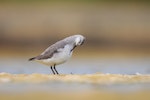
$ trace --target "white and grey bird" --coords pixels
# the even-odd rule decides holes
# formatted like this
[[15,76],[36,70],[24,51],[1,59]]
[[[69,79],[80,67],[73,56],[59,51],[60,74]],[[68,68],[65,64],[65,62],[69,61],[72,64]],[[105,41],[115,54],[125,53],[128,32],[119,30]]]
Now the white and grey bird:
[[39,55],[35,57],[29,59],[29,61],[35,61],[39,62],[48,66],[50,66],[51,70],[52,70],[53,74],[59,74],[55,67],[55,66],[63,63],[67,61],[72,55],[73,51],[78,45],[82,45],[84,43],[85,39],[85,37],[81,35],[72,35],[74,36],[70,36],[62,40],[61,40],[50,46],[43,52]]

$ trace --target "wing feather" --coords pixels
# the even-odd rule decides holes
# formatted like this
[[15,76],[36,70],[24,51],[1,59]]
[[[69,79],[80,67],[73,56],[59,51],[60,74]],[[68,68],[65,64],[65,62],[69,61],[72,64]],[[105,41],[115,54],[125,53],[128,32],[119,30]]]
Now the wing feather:
[[34,58],[38,60],[50,58],[54,55],[53,54],[58,52],[58,49],[63,48],[64,48],[64,46],[68,43],[66,41],[62,41],[60,42],[61,41],[57,42],[49,47],[42,53],[38,56]]
[[50,46],[43,52],[39,55],[35,57],[29,59],[29,61],[34,60],[40,60],[50,58],[54,55],[52,54],[59,52],[58,49],[63,48],[64,48],[66,44],[72,44],[73,45],[74,44],[74,40],[76,36],[71,36],[66,38],[62,40],[61,40]]

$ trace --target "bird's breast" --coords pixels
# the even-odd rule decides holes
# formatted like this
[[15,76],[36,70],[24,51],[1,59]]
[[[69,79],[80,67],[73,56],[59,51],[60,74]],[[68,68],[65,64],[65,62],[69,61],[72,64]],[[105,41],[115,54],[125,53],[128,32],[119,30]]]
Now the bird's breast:
[[72,54],[73,53],[69,51],[71,51],[71,46],[67,45],[63,48],[61,48],[56,51],[59,51],[55,54],[54,55],[53,57],[59,59],[65,59],[63,60],[70,58]]

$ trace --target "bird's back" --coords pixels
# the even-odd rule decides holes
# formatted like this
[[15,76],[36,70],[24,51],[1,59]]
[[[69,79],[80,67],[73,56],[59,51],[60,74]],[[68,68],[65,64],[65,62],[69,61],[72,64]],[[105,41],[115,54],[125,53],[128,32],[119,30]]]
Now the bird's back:
[[50,46],[43,52],[38,56],[28,59],[31,60],[38,60],[47,59],[52,57],[54,53],[57,53],[59,49],[64,48],[64,46],[69,45],[74,45],[74,42],[75,36],[71,36],[66,38],[62,40],[61,40]]

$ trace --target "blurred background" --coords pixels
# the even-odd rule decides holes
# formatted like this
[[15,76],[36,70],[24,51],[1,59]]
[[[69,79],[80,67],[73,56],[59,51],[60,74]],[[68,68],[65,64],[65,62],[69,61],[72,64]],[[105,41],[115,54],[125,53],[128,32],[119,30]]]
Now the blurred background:
[[13,54],[18,55],[33,53],[37,54],[50,45],[59,40],[65,37],[76,34],[80,34],[84,35],[87,39],[84,47],[79,49],[84,49],[85,54],[90,53],[90,50],[100,57],[100,53],[108,55],[107,53],[115,53],[117,52],[122,54],[127,53],[141,55],[150,55],[150,9],[149,2],[144,2],[139,1],[133,2],[126,1],[120,0],[122,1],[102,0],[76,0],[78,1],[71,0],[12,0],[1,0],[0,3],[0,53],[4,56]]
[[[38,73],[49,74],[51,73],[49,68],[37,63],[33,62],[28,62],[28,58],[35,56],[39,54],[45,49],[52,44],[59,40],[71,35],[77,34],[81,34],[86,37],[86,41],[84,45],[75,49],[72,59],[66,63],[57,67],[57,69],[60,73],[67,74],[88,74],[99,73],[122,74],[137,74],[135,75],[144,74],[150,74],[150,2],[147,0],[79,0],[0,0],[0,73],[5,72],[15,74],[27,74]],[[84,86],[80,84],[69,85],[69,88],[78,87],[79,91],[81,89],[86,90],[86,89],[99,91],[99,89],[103,89],[101,96],[118,98],[116,94],[111,94],[111,96],[103,95],[104,91],[109,94],[105,89],[120,90],[129,89],[137,91],[139,89],[144,88],[149,89],[149,85],[147,86],[143,85],[137,85],[117,86],[117,88],[110,85],[111,86],[88,85]],[[54,90],[57,92],[58,88],[65,89],[64,87],[68,87],[68,84],[56,83],[49,83],[50,87],[44,85],[46,88]],[[16,87],[21,88],[21,86],[16,85],[0,85],[2,93],[3,90],[8,91],[16,89]],[[141,97],[145,97],[145,100],[148,95],[144,96],[148,92],[142,92]],[[135,95],[132,97],[138,99],[140,98],[136,98],[136,94],[132,93]],[[126,98],[126,95],[122,96]]]
[[[81,74],[86,73],[94,73],[98,72],[107,73],[117,73],[132,74],[139,73],[146,74],[150,73],[150,32],[150,2],[146,1],[137,1],[130,1],[94,0],[31,0],[1,0],[0,3],[0,56],[1,61],[0,65],[1,69],[0,72],[23,73],[31,73],[35,72],[45,73],[49,73],[49,70],[46,69],[39,64],[27,62],[28,58],[35,56],[39,54],[45,49],[52,44],[59,40],[71,35],[77,34],[81,34],[85,36],[86,40],[85,44],[81,47],[79,47],[74,51],[73,60],[71,60],[60,68],[67,66],[72,66],[76,67],[81,65],[82,70],[77,70],[72,73],[77,73]],[[34,65],[34,69],[40,69],[39,71],[31,70]],[[71,73],[70,69],[67,73]],[[15,69],[21,69],[18,71]]]

